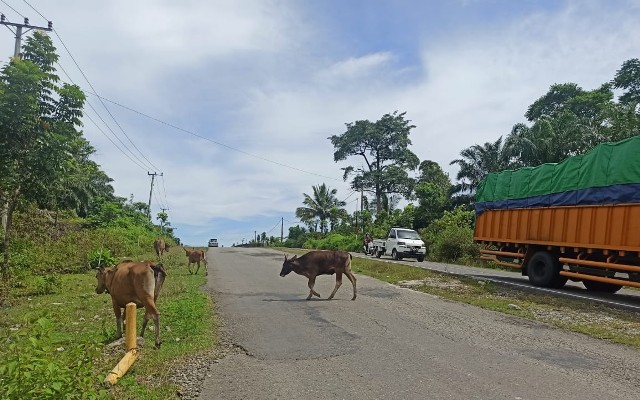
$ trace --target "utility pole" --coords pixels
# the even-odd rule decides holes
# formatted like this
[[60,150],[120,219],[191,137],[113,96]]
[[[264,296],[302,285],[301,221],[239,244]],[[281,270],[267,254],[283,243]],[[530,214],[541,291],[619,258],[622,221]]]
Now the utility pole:
[[281,238],[281,244],[280,244],[282,247],[283,239],[283,216],[281,219],[281,235],[280,240]]
[[148,206],[148,216],[151,221],[151,204],[153,189],[155,177],[158,175],[163,176],[163,173],[157,174],[156,172],[152,173],[149,173],[148,171],[148,175],[151,176],[151,185],[149,197]]
[[[37,29],[47,31],[52,31],[52,22],[48,20],[48,27],[43,27],[33,26],[29,24],[28,18],[24,18],[24,24],[13,23],[6,21],[6,18],[4,14],[0,14],[0,25],[6,25],[15,35],[14,57],[19,57],[20,55],[21,43],[22,35],[27,32],[33,29]],[[8,209],[8,201],[3,201],[0,205],[0,216],[3,233],[6,232]],[[15,32],[14,30],[10,27],[15,27]],[[26,28],[26,30],[22,30]]]
[[25,17],[23,24],[17,23],[7,22],[4,14],[0,14],[0,24],[10,27],[15,27],[15,32],[13,29],[9,28],[15,35],[14,57],[19,57],[20,55],[22,35],[33,29],[48,31],[52,31],[52,21],[48,21],[48,26],[46,27],[34,26],[29,24],[29,19]]
[[[164,234],[164,221],[161,219],[160,221],[161,233],[162,234]],[[161,208],[163,214],[166,210],[168,210],[168,208]]]
[[254,230],[254,242],[257,246],[257,232],[258,231]]

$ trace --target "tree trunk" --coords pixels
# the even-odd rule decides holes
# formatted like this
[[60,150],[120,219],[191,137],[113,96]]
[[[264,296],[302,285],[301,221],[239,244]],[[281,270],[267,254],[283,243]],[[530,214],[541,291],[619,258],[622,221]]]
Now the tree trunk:
[[9,265],[10,247],[10,242],[12,230],[12,219],[13,213],[19,197],[20,192],[20,188],[17,188],[15,191],[13,196],[9,199],[7,203],[6,214],[7,220],[4,238],[4,242],[2,270],[2,277],[6,282],[10,277]]

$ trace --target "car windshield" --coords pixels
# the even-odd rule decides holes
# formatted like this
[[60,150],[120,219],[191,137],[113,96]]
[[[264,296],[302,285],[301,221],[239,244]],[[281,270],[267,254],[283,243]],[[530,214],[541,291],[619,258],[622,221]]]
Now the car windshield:
[[417,232],[416,232],[412,230],[398,230],[397,233],[397,237],[400,239],[408,239],[419,240],[421,239]]

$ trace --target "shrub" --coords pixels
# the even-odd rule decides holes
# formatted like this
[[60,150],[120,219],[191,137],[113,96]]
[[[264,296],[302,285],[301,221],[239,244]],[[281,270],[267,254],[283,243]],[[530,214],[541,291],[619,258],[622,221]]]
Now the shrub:
[[107,267],[110,267],[116,264],[116,260],[111,254],[110,249],[101,249],[99,250],[95,250],[90,253],[88,257],[88,264],[91,269],[95,269]]
[[4,346],[0,360],[0,393],[3,393],[3,399],[12,400],[29,398],[36,399],[107,399],[107,391],[95,389],[99,382],[93,371],[93,360],[99,355],[97,343],[82,343],[78,345],[57,342],[53,325],[47,318],[39,318],[38,320],[12,333]]
[[330,234],[324,238],[316,239],[309,239],[304,243],[303,247],[309,249],[339,250],[344,251],[359,251],[362,245],[362,241],[355,238],[355,235],[345,235],[333,233],[335,234]]
[[458,207],[452,211],[448,211],[440,218],[432,222],[428,228],[420,231],[426,246],[429,257],[435,261],[441,261],[450,262],[462,259],[476,257],[479,251],[478,247],[473,240],[473,234],[474,212],[466,209],[462,207]]

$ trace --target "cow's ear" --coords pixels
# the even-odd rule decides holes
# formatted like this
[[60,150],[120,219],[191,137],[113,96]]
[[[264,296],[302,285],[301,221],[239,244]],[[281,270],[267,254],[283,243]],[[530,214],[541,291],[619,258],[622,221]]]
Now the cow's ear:
[[104,268],[103,266],[99,266],[98,268],[97,266],[97,270],[102,273],[103,271],[104,273]]
[[285,256],[283,257],[285,257],[284,261],[287,262],[288,259],[286,253]]

